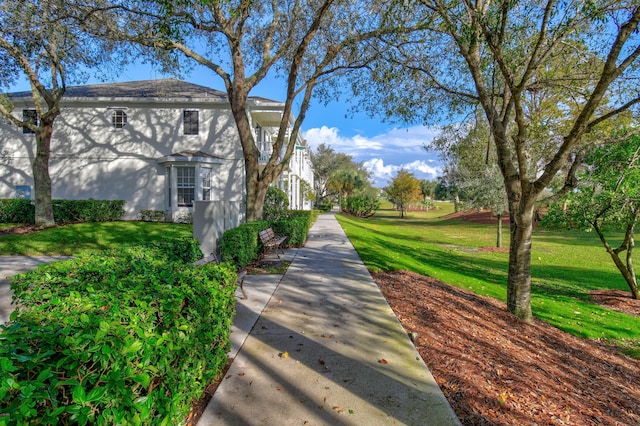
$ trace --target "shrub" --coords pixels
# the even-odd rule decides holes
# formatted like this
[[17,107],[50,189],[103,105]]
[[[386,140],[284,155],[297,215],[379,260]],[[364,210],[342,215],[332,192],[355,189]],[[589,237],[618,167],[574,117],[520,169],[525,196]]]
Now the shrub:
[[209,264],[199,267],[174,259],[174,253],[157,246],[132,246],[99,255],[82,255],[70,261],[55,263],[16,277],[11,284],[19,306],[0,336],[0,363],[3,373],[0,383],[0,423],[7,419],[16,424],[182,424],[193,401],[199,398],[208,382],[220,375],[226,364],[230,330],[235,304],[234,296],[236,275],[233,266]]
[[263,207],[263,220],[279,220],[286,216],[286,212],[289,204],[287,193],[278,188],[269,186]]
[[[125,201],[121,200],[90,200],[52,200],[52,205],[54,218],[57,223],[96,222],[116,221],[122,219],[125,213],[124,207]],[[0,222],[5,223],[27,223],[31,224],[35,223],[35,206],[31,200],[23,199],[5,199],[0,201]]]
[[303,245],[307,238],[309,227],[309,219],[301,216],[290,219],[281,220],[272,222],[271,226],[276,234],[282,234],[287,236],[286,244],[295,247],[300,247]]
[[258,234],[261,229],[257,229],[253,224],[244,224],[236,228],[225,231],[221,240],[221,254],[223,261],[232,263],[240,267],[245,266],[257,257],[260,249],[258,239]]
[[31,224],[35,223],[35,207],[31,199],[0,199],[0,223],[10,223]]
[[164,222],[166,215],[165,211],[161,210],[141,210],[139,214],[140,221],[155,222]]
[[380,202],[377,197],[364,195],[365,196],[353,196],[347,197],[342,201],[342,205],[341,207],[344,212],[353,216],[360,217],[371,217],[380,206]]
[[124,207],[125,201],[121,200],[99,200],[89,199],[87,200],[53,200],[52,203],[54,217],[57,223],[92,222],[101,222],[121,220],[125,213]]

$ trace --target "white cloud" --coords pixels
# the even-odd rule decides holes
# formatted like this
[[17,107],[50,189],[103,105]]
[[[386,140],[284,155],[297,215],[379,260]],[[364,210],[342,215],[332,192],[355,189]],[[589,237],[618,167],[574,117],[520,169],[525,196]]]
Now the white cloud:
[[304,136],[313,150],[323,143],[331,147],[336,151],[351,155],[356,162],[363,162],[365,168],[371,172],[377,187],[385,186],[394,177],[398,170],[404,169],[413,173],[418,179],[434,179],[440,173],[440,168],[434,158],[434,154],[426,151],[423,147],[439,134],[439,129],[423,126],[415,126],[404,129],[393,128],[384,133],[371,137],[367,137],[359,134],[349,137],[341,136],[339,128],[323,126],[319,128],[313,128],[305,132]]
[[364,162],[364,166],[371,174],[374,181],[374,186],[379,187],[386,186],[395,176],[399,170],[405,170],[412,173],[416,178],[434,180],[438,175],[441,170],[438,166],[431,165],[424,161],[418,160],[408,163],[397,165],[390,164],[385,166],[384,160],[380,158],[376,158],[371,160]]

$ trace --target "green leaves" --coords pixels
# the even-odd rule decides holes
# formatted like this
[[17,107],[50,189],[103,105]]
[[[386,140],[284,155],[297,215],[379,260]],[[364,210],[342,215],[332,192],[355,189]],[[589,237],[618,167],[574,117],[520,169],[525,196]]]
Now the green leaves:
[[235,268],[227,264],[196,267],[183,260],[196,256],[191,241],[170,241],[146,246],[131,246],[98,255],[81,255],[72,260],[49,265],[15,278],[13,287],[22,307],[0,335],[0,364],[4,377],[0,378],[0,418],[7,414],[16,424],[30,424],[37,421],[43,424],[71,423],[78,424],[179,424],[191,407],[191,402],[201,396],[204,386],[221,372],[226,363],[231,321],[235,307]]

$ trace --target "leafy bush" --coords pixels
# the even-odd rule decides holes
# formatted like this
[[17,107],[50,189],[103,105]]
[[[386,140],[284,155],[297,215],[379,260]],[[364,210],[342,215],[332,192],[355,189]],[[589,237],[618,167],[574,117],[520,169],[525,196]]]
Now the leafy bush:
[[287,236],[286,244],[295,247],[300,247],[303,245],[307,238],[309,227],[309,222],[307,218],[301,216],[295,218],[271,222],[271,226],[276,234],[282,234]]
[[373,215],[380,205],[378,198],[373,196],[364,195],[362,196],[354,196],[346,197],[342,202],[342,211],[350,215],[358,217],[369,217]]
[[260,248],[258,235],[260,231],[269,227],[268,222],[261,221],[240,225],[239,227],[225,231],[221,240],[221,254],[223,261],[232,263],[240,267],[247,265],[258,256]]
[[125,213],[124,206],[125,200],[99,200],[89,199],[87,200],[53,200],[52,203],[54,217],[57,223],[92,222],[104,222],[121,220]]
[[140,210],[139,216],[141,221],[154,222],[164,222],[166,214],[164,210]]
[[278,188],[269,186],[263,207],[263,220],[279,220],[286,216],[289,203],[287,193]]
[[35,223],[35,207],[31,199],[0,199],[0,223],[10,223],[31,224]]
[[[97,222],[115,221],[121,220],[125,213],[124,207],[125,201],[121,200],[90,200],[53,200],[52,203],[53,212],[56,223]],[[5,223],[27,223],[31,224],[35,223],[35,206],[31,200],[23,199],[5,199],[0,201],[0,222]]]
[[236,275],[233,266],[209,264],[199,267],[175,259],[175,253],[181,253],[191,244],[179,243],[167,252],[163,249],[173,246],[132,246],[99,255],[82,255],[70,261],[55,263],[16,277],[11,284],[19,306],[0,336],[0,363],[3,373],[0,383],[0,423],[8,419],[11,424],[178,424],[184,422],[193,401],[199,398],[208,382],[220,375],[226,364],[230,329],[235,307],[234,295]]

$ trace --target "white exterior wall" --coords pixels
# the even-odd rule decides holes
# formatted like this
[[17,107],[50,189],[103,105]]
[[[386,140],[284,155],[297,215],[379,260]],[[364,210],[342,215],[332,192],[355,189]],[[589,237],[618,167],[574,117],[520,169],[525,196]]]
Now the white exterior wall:
[[[207,165],[213,169],[212,200],[242,201],[244,191],[244,162],[236,127],[227,104],[223,103],[171,100],[142,100],[122,99],[98,101],[67,100],[63,104],[60,116],[56,119],[51,147],[50,173],[52,180],[52,197],[59,199],[125,199],[126,218],[133,219],[142,209],[167,210],[169,205],[166,177],[168,168],[158,163],[159,158],[186,150],[198,150],[223,159],[220,164]],[[33,189],[32,164],[35,148],[35,134],[22,134],[22,129],[5,120],[0,125],[0,198],[12,198],[16,196],[16,186],[27,185]],[[199,111],[199,135],[184,135],[182,122],[184,109]],[[114,109],[122,109],[127,115],[127,125],[120,130],[111,125],[111,114]],[[32,109],[32,105],[15,103],[15,115],[21,119],[23,109]]]

